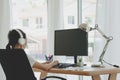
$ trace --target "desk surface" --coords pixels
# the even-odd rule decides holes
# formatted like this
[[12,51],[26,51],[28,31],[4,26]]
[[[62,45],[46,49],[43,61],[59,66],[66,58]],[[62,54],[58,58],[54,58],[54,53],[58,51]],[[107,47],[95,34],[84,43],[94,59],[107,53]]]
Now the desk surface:
[[[120,68],[106,67],[102,68],[98,67],[82,67],[84,68],[78,67],[72,67],[68,68],[64,68],[62,69],[57,68],[53,68],[48,71],[48,73],[54,73],[67,74],[80,75],[88,76],[99,75],[109,74],[113,74],[120,73]],[[34,71],[40,72],[40,70],[38,69],[34,69]]]

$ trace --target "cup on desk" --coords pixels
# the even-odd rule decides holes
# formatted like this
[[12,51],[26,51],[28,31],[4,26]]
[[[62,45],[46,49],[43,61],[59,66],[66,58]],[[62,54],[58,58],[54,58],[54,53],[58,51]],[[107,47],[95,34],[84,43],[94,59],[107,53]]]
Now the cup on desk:
[[84,63],[82,62],[80,62],[76,64],[80,67],[83,67],[84,65]]
[[53,60],[53,55],[51,54],[46,54],[45,57],[46,61],[52,62]]
[[81,67],[83,67],[84,66],[83,59],[84,58],[80,57],[78,59],[77,65]]

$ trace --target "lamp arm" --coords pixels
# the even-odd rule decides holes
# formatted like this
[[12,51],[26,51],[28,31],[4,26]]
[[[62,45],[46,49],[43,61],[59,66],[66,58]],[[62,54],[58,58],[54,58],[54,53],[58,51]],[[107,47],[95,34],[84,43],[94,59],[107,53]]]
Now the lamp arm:
[[113,37],[111,36],[108,37],[99,29],[98,24],[96,24],[94,30],[96,30],[107,40],[102,52],[99,58],[99,63],[100,61],[102,65],[103,63],[103,58],[107,49],[108,45],[111,40],[113,40]]
[[107,49],[108,45],[110,41],[111,40],[107,40],[102,52],[99,58],[99,63],[100,61],[102,65],[103,63],[103,58]]
[[94,29],[98,31],[104,38],[109,40],[110,39],[114,39],[110,37],[111,38],[108,37],[99,29],[98,24],[95,24],[95,28]]

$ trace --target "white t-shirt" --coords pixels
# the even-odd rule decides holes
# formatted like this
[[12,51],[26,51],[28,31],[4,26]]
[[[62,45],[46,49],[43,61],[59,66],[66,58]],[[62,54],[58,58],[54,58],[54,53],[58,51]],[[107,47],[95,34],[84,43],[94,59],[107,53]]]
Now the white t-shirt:
[[35,62],[37,62],[33,57],[29,55],[30,53],[31,52],[27,49],[24,50],[27,56],[31,66],[32,67]]
[[36,61],[33,57],[28,54],[27,55],[27,56],[31,66],[31,68]]

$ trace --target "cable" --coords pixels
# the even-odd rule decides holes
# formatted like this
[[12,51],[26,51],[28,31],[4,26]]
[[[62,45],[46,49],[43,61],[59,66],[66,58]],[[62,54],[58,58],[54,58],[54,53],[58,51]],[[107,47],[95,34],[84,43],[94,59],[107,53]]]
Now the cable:
[[108,61],[103,60],[105,63],[114,67],[119,68],[120,66],[111,64],[111,63],[106,62]]

